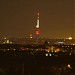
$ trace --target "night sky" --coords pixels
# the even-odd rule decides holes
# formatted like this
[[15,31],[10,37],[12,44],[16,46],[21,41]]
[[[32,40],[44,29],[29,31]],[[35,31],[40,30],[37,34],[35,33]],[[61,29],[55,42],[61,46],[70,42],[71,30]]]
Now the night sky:
[[74,0],[0,0],[0,36],[6,37],[5,36],[12,38],[10,37],[17,37],[24,38],[29,36],[29,34],[31,34],[35,35],[35,30],[36,24],[37,14],[39,11],[40,15],[40,37],[51,38],[66,38],[70,36],[74,37]]

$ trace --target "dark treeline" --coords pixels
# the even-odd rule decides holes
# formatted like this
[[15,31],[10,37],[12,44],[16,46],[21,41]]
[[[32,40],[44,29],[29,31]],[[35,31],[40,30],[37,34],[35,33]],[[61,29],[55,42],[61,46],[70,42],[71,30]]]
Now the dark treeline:
[[[35,46],[37,45],[33,46],[35,45],[26,45],[12,44],[14,45],[10,44],[11,45],[7,44],[1,44],[0,47],[0,75],[75,75],[75,55],[69,55],[65,53],[61,52],[56,52],[58,53],[52,52],[49,53],[44,50],[42,51],[37,51],[34,49],[41,48],[45,49],[46,47],[46,45],[41,45]],[[26,48],[30,48],[27,50],[21,50],[21,47]],[[61,49],[61,45],[58,46],[54,45],[59,48],[60,47]],[[50,54],[49,55],[51,54],[51,56],[46,56],[46,54]],[[14,49],[16,50],[13,50]]]
[[[61,53],[58,53],[59,56],[58,57],[54,56],[49,57],[51,56],[46,57],[45,54],[45,52],[38,51],[34,53],[34,52],[30,50],[28,51],[16,51],[8,50],[10,51],[5,51],[7,52],[0,51],[0,73],[1,73],[0,75],[74,75],[75,73],[75,56],[68,56]],[[68,66],[66,65],[70,64],[72,68],[68,68]]]

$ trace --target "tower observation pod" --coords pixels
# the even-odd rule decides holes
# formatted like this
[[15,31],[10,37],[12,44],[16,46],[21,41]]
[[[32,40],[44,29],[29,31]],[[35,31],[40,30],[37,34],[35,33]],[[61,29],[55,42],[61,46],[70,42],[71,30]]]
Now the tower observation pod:
[[36,29],[36,40],[40,39],[39,38],[39,33],[40,35],[39,30],[39,12],[38,14],[37,20]]

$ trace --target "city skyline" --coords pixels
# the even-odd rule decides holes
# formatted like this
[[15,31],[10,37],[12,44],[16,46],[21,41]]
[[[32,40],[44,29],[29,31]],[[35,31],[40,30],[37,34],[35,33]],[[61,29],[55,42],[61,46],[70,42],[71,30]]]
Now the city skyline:
[[19,37],[23,38],[28,37],[31,33],[34,37],[35,35],[37,15],[38,11],[40,14],[40,37],[51,38],[68,38],[70,36],[74,38],[75,38],[74,25],[74,0],[56,0],[58,1],[54,0],[50,1],[50,0],[45,1],[41,0],[42,1],[38,0],[39,1],[35,0],[30,1],[28,0],[24,0],[26,1],[20,0],[18,0],[14,1],[16,0],[11,1],[7,0],[7,1],[5,0],[4,1],[0,1],[0,7],[1,5],[0,10],[1,8],[0,17],[0,36],[13,37]]

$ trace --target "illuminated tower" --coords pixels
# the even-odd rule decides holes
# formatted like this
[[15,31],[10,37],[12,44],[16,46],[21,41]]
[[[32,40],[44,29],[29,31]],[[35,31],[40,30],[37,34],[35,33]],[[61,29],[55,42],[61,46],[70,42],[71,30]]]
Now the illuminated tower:
[[40,39],[39,38],[39,33],[40,35],[39,30],[39,12],[38,14],[37,20],[36,31],[36,40]]

